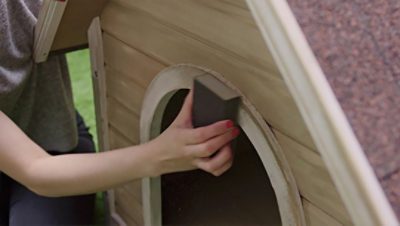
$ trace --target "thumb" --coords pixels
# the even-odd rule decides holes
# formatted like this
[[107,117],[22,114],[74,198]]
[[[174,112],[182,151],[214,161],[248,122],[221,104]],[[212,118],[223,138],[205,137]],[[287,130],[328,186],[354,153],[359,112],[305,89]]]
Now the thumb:
[[187,128],[192,128],[192,117],[193,97],[193,90],[190,90],[186,97],[182,107],[178,115],[172,124],[178,127]]

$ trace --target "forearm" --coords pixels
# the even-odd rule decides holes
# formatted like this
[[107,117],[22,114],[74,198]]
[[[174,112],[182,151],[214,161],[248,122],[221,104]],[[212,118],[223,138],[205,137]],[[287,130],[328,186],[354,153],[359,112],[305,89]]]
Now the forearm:
[[71,154],[67,155],[51,156],[31,140],[6,116],[0,111],[0,170],[32,190],[40,194],[48,196],[56,196],[73,195],[99,191],[126,182],[142,177],[153,175],[153,168],[158,157],[155,153],[156,147],[150,149],[151,143],[98,154]]
[[154,140],[146,144],[97,154],[75,154],[55,156],[51,156],[29,138],[4,114],[0,110],[0,170],[37,193],[47,196],[62,196],[84,194],[103,190],[136,179],[149,176],[157,176],[165,173],[185,171],[199,168],[216,176],[220,175],[230,168],[233,157],[229,142],[239,134],[239,130],[235,128],[232,121],[227,120],[218,122],[204,127],[193,129],[191,123],[192,95],[188,95],[181,111],[170,127]]
[[29,166],[28,177],[30,189],[40,194],[48,196],[60,196],[82,194],[105,190],[111,187],[139,178],[153,175],[155,162],[156,157],[152,156],[154,152],[150,150],[149,145],[145,145],[137,146],[106,152],[95,154],[75,154],[41,158],[35,161]]

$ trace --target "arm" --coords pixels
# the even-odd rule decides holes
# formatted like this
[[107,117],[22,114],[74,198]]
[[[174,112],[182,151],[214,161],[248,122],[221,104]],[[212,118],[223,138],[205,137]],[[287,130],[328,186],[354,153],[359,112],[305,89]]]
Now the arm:
[[[47,196],[59,196],[83,194],[103,190],[139,178],[151,176],[157,176],[165,173],[190,170],[199,168],[218,176],[230,168],[232,161],[232,153],[229,142],[238,135],[238,130],[232,126],[231,121],[221,121],[209,126],[193,129],[191,123],[191,115],[192,95],[190,94],[186,100],[181,112],[169,128],[157,138],[148,143],[107,152],[92,154],[78,154],[51,156],[27,137],[4,113],[0,112],[0,170],[39,194]],[[214,156],[210,158],[218,149],[222,149]]]

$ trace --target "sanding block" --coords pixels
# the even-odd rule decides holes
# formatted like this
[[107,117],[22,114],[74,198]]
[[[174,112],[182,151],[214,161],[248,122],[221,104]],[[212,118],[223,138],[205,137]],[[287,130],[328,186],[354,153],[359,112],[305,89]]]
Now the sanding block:
[[232,120],[236,126],[237,116],[240,99],[240,95],[234,90],[227,86],[222,82],[213,76],[209,74],[204,74],[206,75],[201,75],[195,78],[194,83],[193,106],[193,124],[194,128],[209,125],[218,121],[225,120]]

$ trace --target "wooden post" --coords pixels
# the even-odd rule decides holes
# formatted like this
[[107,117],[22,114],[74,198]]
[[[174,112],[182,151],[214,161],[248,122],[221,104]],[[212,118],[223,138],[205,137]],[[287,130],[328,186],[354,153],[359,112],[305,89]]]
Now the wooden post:
[[51,49],[55,36],[63,15],[66,7],[68,3],[68,0],[63,1],[55,0],[44,0],[43,5],[40,11],[37,23],[35,30],[34,57],[35,61],[38,63],[46,61]]
[[[109,142],[108,123],[106,88],[105,81],[106,74],[104,66],[104,58],[103,47],[102,34],[100,25],[100,21],[99,17],[94,18],[88,31],[88,38],[89,42],[90,54],[92,77],[94,96],[97,129],[99,149],[101,151],[105,151],[109,150],[110,146]],[[126,224],[122,219],[116,212],[115,205],[115,195],[113,190],[109,190],[107,193],[110,215],[115,222],[116,223],[121,226],[125,226]]]
[[97,131],[99,142],[99,147],[100,151],[105,151],[109,149],[108,123],[107,112],[106,90],[106,86],[105,82],[106,74],[104,66],[104,60],[103,47],[102,34],[100,24],[100,19],[97,17],[93,19],[93,20],[88,32],[91,65],[94,94],[96,117]]

